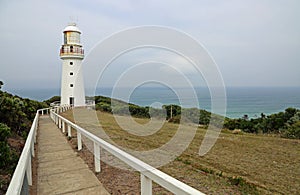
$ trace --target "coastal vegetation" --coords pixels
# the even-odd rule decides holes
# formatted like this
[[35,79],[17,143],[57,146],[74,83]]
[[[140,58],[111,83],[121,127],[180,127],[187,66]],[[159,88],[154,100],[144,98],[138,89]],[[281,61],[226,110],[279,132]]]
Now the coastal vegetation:
[[[204,159],[199,157],[194,158],[192,154],[196,152],[198,142],[176,159],[173,163],[178,167],[182,167],[182,171],[191,172],[190,168],[211,178],[216,178],[222,182],[229,183],[235,186],[242,191],[256,193],[258,188],[261,190],[268,188],[263,185],[256,185],[255,174],[247,175],[252,171],[245,168],[246,166],[253,167],[245,163],[241,172],[235,170],[235,166],[224,165],[235,158],[229,155],[228,151],[234,151],[234,145],[239,147],[243,160],[247,159],[255,164],[259,156],[263,156],[263,159],[273,159],[273,162],[259,162],[263,164],[271,164],[275,162],[279,165],[281,157],[267,156],[269,155],[261,150],[271,151],[282,155],[282,158],[287,159],[284,154],[287,150],[290,154],[294,154],[296,149],[292,146],[299,145],[298,139],[295,143],[278,137],[278,135],[284,138],[300,139],[300,110],[295,108],[287,108],[285,111],[273,114],[268,116],[262,113],[259,117],[249,119],[246,115],[242,118],[236,119],[225,118],[209,112],[195,108],[183,108],[177,105],[164,105],[160,108],[145,107],[102,96],[95,96],[95,108],[100,111],[98,118],[102,118],[108,129],[108,133],[114,135],[116,143],[132,148],[140,147],[142,143],[150,143],[151,147],[155,146],[160,137],[164,142],[164,134],[160,135],[154,140],[155,144],[150,140],[141,140],[125,135],[113,121],[111,113],[123,116],[130,115],[136,118],[135,120],[142,124],[148,122],[150,117],[154,116],[161,119],[163,117],[169,125],[169,131],[165,136],[166,140],[174,133],[173,130],[183,117],[183,113],[188,112],[192,115],[188,118],[189,122],[199,124],[199,131],[196,135],[197,139],[203,139],[206,127],[213,120],[219,120],[224,119],[224,129],[221,135],[225,140],[218,141],[219,145],[215,146],[213,150],[217,151],[218,155],[206,156]],[[40,102],[21,97],[2,91],[3,82],[0,81],[0,194],[5,192],[16,165],[37,109],[49,107],[50,103],[61,100],[59,96],[55,96],[43,102]],[[181,177],[179,173],[172,173],[173,168],[171,167],[163,167],[162,170]],[[220,152],[222,147],[228,148],[226,157],[222,156]],[[286,163],[298,161],[295,154],[292,158],[288,159]],[[249,153],[250,149],[255,154],[250,154],[251,160],[241,153]],[[279,148],[274,143],[281,143],[283,146]],[[280,189],[274,189],[274,192],[285,192]],[[232,137],[236,131],[239,137]],[[261,140],[269,145],[261,145]],[[148,145],[144,145],[143,150],[147,149]],[[276,137],[263,136],[270,134]],[[227,146],[227,144],[233,142],[232,145]],[[297,168],[289,165],[291,169]],[[220,163],[225,166],[219,167]],[[262,178],[260,182],[264,182],[262,175]],[[220,151],[215,149],[220,147]],[[218,163],[214,162],[217,158]],[[293,172],[290,169],[286,171]],[[256,154],[255,151],[261,152]]]
[[279,135],[285,138],[293,138],[300,139],[300,110],[293,108],[288,108],[283,112],[276,113],[268,116],[262,113],[259,118],[249,119],[246,115],[242,118],[238,119],[225,119],[224,127],[230,130],[239,129],[243,130],[244,132],[253,133],[274,133]]
[[0,80],[0,194],[5,193],[7,187],[17,163],[23,147],[32,122],[35,116],[36,110],[47,106],[47,104],[25,98],[22,98],[3,91],[1,91],[1,87],[4,83]]
[[43,101],[45,103],[49,106],[46,107],[49,107],[51,103],[56,102],[60,102],[60,96],[54,96],[52,97],[47,100]]
[[[120,100],[112,99],[108,97],[95,96],[96,109],[105,112],[112,113],[122,115],[130,115],[134,117],[143,118],[150,118],[150,113],[151,115],[159,118],[165,116],[166,120],[175,123],[179,123],[183,112],[187,113],[189,121],[204,126],[210,125],[211,120],[216,120],[216,121],[224,119],[224,123],[223,128],[231,130],[240,130],[247,133],[253,133],[276,134],[282,137],[287,138],[300,139],[300,110],[295,108],[288,108],[283,112],[281,112],[269,115],[268,116],[262,113],[260,117],[254,118],[249,119],[246,114],[243,118],[233,119],[226,117],[222,117],[205,110],[193,108],[183,108],[178,105],[165,105],[161,108],[151,108],[147,106],[145,107],[129,103],[129,104]],[[216,122],[211,124],[217,124]]]
[[[256,134],[243,132],[234,134],[233,131],[224,129],[219,136],[217,141],[211,150],[203,156],[199,156],[199,148],[203,140],[206,133],[205,126],[199,125],[194,138],[185,151],[177,156],[173,161],[159,168],[162,171],[207,194],[296,194],[300,190],[299,181],[299,176],[300,164],[294,162],[299,162],[299,148],[300,140],[296,139],[285,139],[273,134]],[[66,118],[73,121],[73,113],[80,113],[82,120],[79,125],[94,134],[130,153],[130,151],[149,151],[160,147],[169,141],[176,134],[179,124],[171,122],[165,121],[162,127],[159,131],[147,136],[138,136],[130,133],[122,128],[117,121],[129,121],[127,115],[113,115],[108,112],[96,111],[101,127],[110,139],[101,136],[98,123],[90,119],[95,113],[89,110],[77,108],[81,110],[74,112],[71,110],[61,114]],[[107,189],[113,189],[121,194],[127,192],[130,188],[130,193],[134,194],[138,193],[139,183],[130,181],[139,181],[139,174],[134,172],[129,173],[109,166],[110,165],[102,163],[101,168],[105,173],[98,177]],[[88,150],[86,146],[79,154],[81,156],[86,156],[86,161],[90,162],[90,166],[92,170],[94,169],[93,162],[93,154],[87,155]],[[154,184],[154,194],[170,194]],[[148,118],[139,118],[134,117],[135,121],[141,124],[145,124],[149,122]],[[77,144],[76,135],[73,130],[70,140],[76,149]],[[184,128],[191,128],[190,124],[183,124]],[[154,155],[150,163],[154,160],[161,160]],[[112,171],[116,174],[107,174],[107,169]],[[115,175],[106,179],[108,175]],[[86,144],[92,144],[87,141]],[[83,121],[91,121],[85,123]]]
[[[243,118],[233,119],[225,117],[223,129],[218,140],[210,152],[203,157],[196,155],[205,134],[205,129],[211,120],[223,118],[205,110],[196,109],[199,114],[198,120],[189,120],[200,125],[195,137],[189,148],[169,164],[160,168],[163,171],[206,193],[261,194],[296,194],[299,190],[299,164],[295,163],[299,161],[300,128],[300,110],[295,108],[288,108],[284,111],[266,116],[263,112],[260,117],[250,119],[246,114]],[[113,113],[125,118],[129,115],[133,116],[138,123],[143,124],[148,122],[151,108],[134,105],[118,100],[111,99],[107,97],[97,96],[95,100],[98,118],[105,131],[112,139],[117,144],[124,148],[128,148],[132,150],[149,150],[160,146],[167,142],[175,134],[174,129],[178,128],[177,123],[179,123],[183,111],[188,109],[175,105],[163,105],[166,115],[164,115],[167,123],[160,131],[153,135],[145,137],[138,137],[130,134],[122,129],[114,119]],[[191,113],[195,112],[195,108],[191,108]],[[87,130],[92,126],[86,126]],[[158,193],[165,193],[158,190]]]

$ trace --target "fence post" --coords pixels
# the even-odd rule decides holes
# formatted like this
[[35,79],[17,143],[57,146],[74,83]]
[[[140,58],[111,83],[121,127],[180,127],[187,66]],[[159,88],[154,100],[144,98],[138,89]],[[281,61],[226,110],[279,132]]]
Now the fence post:
[[[36,119],[36,123],[34,125],[34,143],[38,142],[37,141],[37,132],[38,124],[38,120],[37,121]],[[39,116],[39,114],[37,118],[38,119]]]
[[78,130],[77,133],[77,138],[78,146],[78,150],[79,152],[82,148],[82,145],[81,134]]
[[71,127],[68,123],[68,137],[69,137],[73,136],[71,134]]
[[28,159],[26,173],[28,182],[28,186],[29,184],[31,187],[32,183],[32,174],[31,161],[31,157],[29,154]]
[[141,194],[146,195],[152,195],[152,180],[147,177],[141,173],[140,175],[141,181]]
[[31,143],[31,153],[32,157],[35,157],[34,146],[34,142],[35,144],[34,140],[34,138]]
[[58,120],[59,120],[58,127],[60,130],[62,126],[62,123],[61,125],[62,121],[60,117]]
[[94,158],[95,168],[95,172],[99,172],[101,171],[100,156],[100,147],[95,141],[94,144]]
[[65,124],[66,124],[63,120],[62,122],[62,132],[65,133]]

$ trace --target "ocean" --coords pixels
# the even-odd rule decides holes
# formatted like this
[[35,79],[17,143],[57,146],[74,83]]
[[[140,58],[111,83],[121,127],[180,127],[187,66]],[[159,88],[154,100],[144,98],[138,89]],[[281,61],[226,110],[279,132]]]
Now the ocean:
[[[259,117],[263,113],[268,115],[282,111],[289,107],[292,107],[300,109],[300,87],[226,87],[227,105],[226,116],[230,118],[240,118],[247,114],[251,118]],[[162,104],[175,104],[179,105],[180,101],[175,92],[179,90],[187,90],[180,88],[172,90],[168,88],[160,87],[139,87],[130,96],[129,102],[142,106],[148,106],[155,102],[159,102]],[[36,100],[41,101],[48,99],[53,96],[60,94],[60,89],[13,89],[15,90],[7,91],[19,96]],[[200,108],[210,111],[211,98],[208,88],[195,88]],[[98,88],[95,93],[91,90],[87,90],[86,95],[90,96],[94,94],[106,96],[111,97],[112,88]],[[129,90],[126,88],[122,88],[118,90],[121,96],[114,98],[124,99],[122,95]],[[194,105],[184,105],[184,107],[194,107]],[[188,97],[179,97],[189,101]]]

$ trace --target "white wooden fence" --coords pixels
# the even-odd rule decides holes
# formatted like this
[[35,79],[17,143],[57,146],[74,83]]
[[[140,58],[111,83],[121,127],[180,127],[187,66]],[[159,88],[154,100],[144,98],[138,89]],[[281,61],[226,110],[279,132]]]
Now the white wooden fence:
[[51,118],[60,129],[65,132],[67,128],[68,136],[71,136],[71,128],[77,131],[78,150],[82,150],[82,141],[81,136],[84,136],[94,143],[94,150],[95,172],[101,172],[100,161],[100,147],[104,149],[139,172],[140,170],[141,188],[141,195],[152,195],[152,181],[160,185],[173,193],[182,195],[187,194],[199,195],[203,193],[164,173],[114,146],[75,124],[61,116],[57,113],[63,112],[71,108],[69,105],[60,107],[41,109],[37,111],[21,155],[6,194],[11,195],[28,194],[28,185],[32,185],[32,165],[31,161],[34,156],[34,143],[36,142],[36,138],[39,116],[50,113]]
[[11,195],[28,194],[28,189],[29,191],[28,185],[32,185],[32,165],[31,161],[33,156],[35,156],[34,149],[34,144],[36,141],[37,129],[38,125],[39,115],[41,115],[48,114],[50,109],[46,108],[47,109],[41,109],[37,110],[36,114],[27,138],[22,152],[15,170],[13,176],[6,193],[7,195]]
[[105,141],[91,133],[68,120],[58,114],[58,113],[64,109],[57,109],[55,113],[54,109],[50,111],[50,116],[57,126],[65,132],[67,127],[68,132],[68,136],[71,136],[71,127],[77,132],[78,147],[78,151],[82,149],[82,141],[81,136],[84,136],[93,142],[94,146],[94,156],[95,172],[101,172],[100,161],[101,156],[100,151],[100,147],[119,159],[124,162],[135,170],[140,172],[141,186],[141,195],[152,195],[152,181],[153,181],[173,193],[182,195],[187,194],[199,195],[203,193],[168,175],[151,166],[131,155],[121,150],[115,146]]

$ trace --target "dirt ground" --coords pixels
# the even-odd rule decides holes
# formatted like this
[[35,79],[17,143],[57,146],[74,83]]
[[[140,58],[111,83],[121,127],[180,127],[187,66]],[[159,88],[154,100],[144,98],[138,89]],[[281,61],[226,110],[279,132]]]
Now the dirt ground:
[[[107,190],[110,193],[115,195],[128,194],[137,195],[135,194],[140,194],[140,176],[138,172],[131,171],[125,170],[110,166],[105,163],[101,161],[101,172],[96,174],[94,167],[94,157],[91,151],[83,144],[83,147],[81,151],[77,151],[77,138],[76,133],[72,130],[72,137],[69,141],[69,143],[74,150],[87,164]],[[153,186],[153,194],[172,194],[161,187],[155,184]]]
[[[284,139],[271,135],[235,134],[229,131],[222,132],[217,142],[209,154],[203,157],[196,155],[198,151],[199,146],[206,130],[199,129],[193,141],[187,149],[179,156],[174,161],[159,168],[160,170],[181,181],[207,194],[298,194],[300,187],[300,179],[299,175],[300,167],[300,140],[292,140]],[[110,194],[140,194],[140,176],[138,172],[131,171],[115,168],[101,161],[101,173],[94,173],[94,158],[92,153],[85,144],[81,151],[77,151],[77,138],[76,133],[73,129],[71,138],[66,137],[72,147],[77,153],[87,164]],[[99,113],[102,121],[102,125],[108,131],[107,133],[120,145],[143,150],[159,146],[174,134],[172,129],[177,125],[171,124],[166,124],[167,131],[158,132],[150,139],[146,140],[142,140],[122,132],[114,122],[111,115],[106,113]],[[153,183],[153,194],[172,194],[156,184]],[[72,120],[72,113],[66,113],[62,114],[67,118]]]
[[[207,194],[294,194],[298,194],[300,187],[300,152],[299,148],[300,144],[300,140],[283,139],[275,135],[259,135],[243,133],[238,134],[234,134],[230,131],[223,130],[216,143],[209,153],[202,157],[198,155],[199,147],[207,130],[199,128],[193,140],[185,151],[172,162],[158,169],[181,181]],[[166,123],[161,130],[150,136],[137,136],[130,134],[119,126],[111,114],[100,112],[96,112],[102,127],[107,135],[118,145],[126,148],[143,151],[159,147],[170,139],[176,131],[176,124]],[[139,173],[130,173],[138,179],[131,178],[130,181],[123,179],[129,177],[122,170],[118,170],[114,168],[109,168],[112,172],[105,175],[101,173],[99,175],[104,176],[99,178],[109,189],[118,189],[110,193],[127,192],[121,190],[124,188],[132,190],[134,185],[138,189],[134,193],[139,192]],[[89,123],[79,125],[91,132],[97,132],[97,126],[91,123],[89,111],[83,111],[84,119]],[[72,121],[73,115],[71,111],[62,114]],[[113,178],[120,178],[121,173],[126,175],[118,182]],[[136,119],[141,124],[148,122],[144,119]],[[167,192],[154,191],[154,194],[164,194]],[[103,165],[103,173],[105,170],[107,165]],[[94,162],[91,154],[90,163]],[[113,187],[108,186],[114,181]],[[122,118],[126,121],[126,115]],[[107,180],[105,176],[109,176]],[[153,185],[155,189],[157,185]]]

